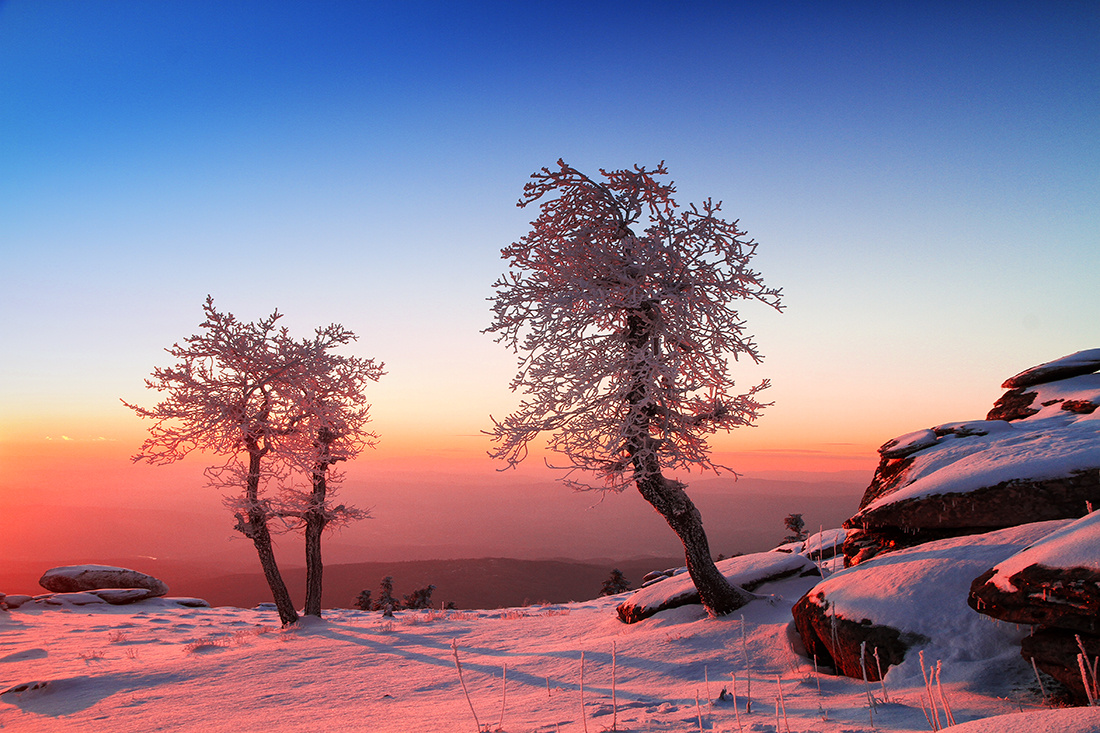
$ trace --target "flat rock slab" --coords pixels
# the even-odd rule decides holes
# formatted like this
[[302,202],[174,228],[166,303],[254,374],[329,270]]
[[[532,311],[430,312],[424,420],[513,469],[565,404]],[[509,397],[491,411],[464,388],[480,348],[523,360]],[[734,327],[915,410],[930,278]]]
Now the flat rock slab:
[[[802,555],[779,552],[765,552],[744,555],[719,561],[715,565],[730,583],[750,591],[765,583],[796,575],[821,575],[814,562]],[[702,603],[688,572],[681,572],[637,591],[617,607],[618,617],[625,623],[635,623],[665,610],[681,606]]]
[[8,608],[13,609],[18,608],[29,601],[31,601],[33,597],[29,595],[21,594],[11,594],[4,597],[3,602]]
[[153,596],[164,596],[168,591],[168,586],[162,581],[152,576],[126,568],[98,565],[75,565],[52,568],[43,575],[39,582],[44,589],[58,593],[78,592],[105,589],[139,588],[151,591]]
[[106,601],[98,596],[88,592],[66,592],[64,593],[56,593],[48,595],[41,599],[45,603],[49,605],[74,605],[79,606],[101,604],[106,604]]
[[157,596],[153,591],[143,588],[112,588],[108,589],[98,589],[88,592],[99,597],[108,603],[114,605],[125,605]]
[[948,537],[976,533],[1038,521],[1081,517],[1087,502],[1100,507],[1100,377],[1096,374],[1080,374],[1023,388],[1007,402],[1000,401],[986,420],[950,423],[898,437],[880,447],[881,461],[856,513],[843,525],[852,531],[844,545],[845,564],[854,566],[876,555]]

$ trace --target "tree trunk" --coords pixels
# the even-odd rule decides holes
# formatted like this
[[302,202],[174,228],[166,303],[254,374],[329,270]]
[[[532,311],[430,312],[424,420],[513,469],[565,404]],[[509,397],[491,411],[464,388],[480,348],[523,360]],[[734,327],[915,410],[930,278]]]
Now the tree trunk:
[[323,566],[321,554],[321,537],[324,526],[322,518],[312,514],[307,516],[305,530],[306,570],[306,594],[304,610],[304,614],[321,617],[321,603]]
[[324,514],[324,501],[327,490],[324,470],[328,465],[313,473],[313,491],[310,507],[305,516],[306,592],[304,614],[321,618],[321,605],[323,566],[321,552],[321,539],[327,520]]
[[246,488],[246,496],[248,505],[247,518],[238,515],[237,529],[252,540],[257,552],[261,566],[273,597],[281,622],[284,626],[297,622],[299,618],[285,583],[278,568],[273,548],[273,544],[267,522],[268,518],[258,500],[261,452],[250,445],[250,465]]
[[281,622],[285,626],[296,622],[300,619],[278,567],[269,530],[267,525],[266,518],[261,511],[249,511],[249,522],[251,526],[251,538],[257,551],[261,566],[273,597]]
[[706,610],[713,616],[726,615],[745,605],[756,596],[730,583],[717,568],[711,556],[708,542],[699,512],[684,490],[683,484],[666,478],[658,472],[637,480],[637,487],[643,498],[661,514],[682,542],[685,553],[685,564]]
[[[660,513],[682,542],[685,553],[685,564],[699,594],[703,605],[712,616],[726,615],[745,605],[756,596],[730,584],[717,568],[712,558],[700,514],[680,482],[663,477],[657,453],[656,441],[650,434],[651,410],[643,409],[637,413],[634,424],[629,427],[631,436],[627,443],[635,472],[637,487],[643,498]],[[654,332],[654,323],[658,316],[656,304],[646,301],[640,309],[630,314],[625,339],[629,347],[657,354],[660,350]],[[633,387],[626,397],[631,406],[645,405],[649,396],[647,383],[640,370],[633,375]]]

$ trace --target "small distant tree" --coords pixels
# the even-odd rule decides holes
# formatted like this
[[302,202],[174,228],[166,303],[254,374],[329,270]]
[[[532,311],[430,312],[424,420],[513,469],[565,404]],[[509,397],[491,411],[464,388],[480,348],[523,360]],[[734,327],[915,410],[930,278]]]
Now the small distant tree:
[[600,592],[600,596],[607,596],[619,594],[631,590],[631,585],[618,568],[612,570],[608,579],[604,581]]
[[432,594],[435,589],[434,585],[430,584],[427,587],[415,590],[410,594],[404,596],[404,604],[405,608],[414,610],[431,608],[431,598]]
[[353,603],[354,607],[361,610],[366,611],[372,610],[372,591],[364,589],[356,597]]
[[[752,299],[779,309],[780,291],[767,288],[748,264],[757,247],[736,225],[719,218],[720,204],[709,200],[679,211],[665,167],[602,171],[597,181],[559,160],[557,169],[533,173],[518,206],[540,202],[540,214],[526,237],[501,250],[510,270],[494,284],[492,334],[520,355],[519,371],[510,386],[527,394],[516,412],[493,424],[494,456],[514,466],[526,458],[532,439],[549,432],[549,449],[564,456],[567,469],[595,472],[605,490],[620,491],[632,484],[665,519],[684,545],[687,568],[705,607],[714,615],[726,614],[745,604],[753,595],[728,583],[713,563],[700,514],[679,481],[665,477],[664,470],[722,469],[709,458],[708,434],[753,423],[764,405],[756,399],[767,380],[738,395],[728,371],[727,357],[743,355],[759,362],[759,353],[732,303]],[[573,488],[592,488],[567,477]]]
[[[319,528],[315,540],[307,531],[332,521],[365,516],[361,511],[326,504],[326,470],[333,462],[351,457],[375,436],[362,431],[367,407],[351,392],[361,387],[363,379],[378,379],[382,367],[368,360],[334,356],[330,350],[353,341],[355,335],[338,325],[317,329],[313,338],[295,341],[277,322],[282,316],[276,311],[261,321],[244,323],[229,313],[219,313],[209,295],[203,307],[205,318],[200,332],[165,350],[177,360],[175,366],[155,369],[145,386],[168,395],[152,409],[123,402],[142,417],[153,420],[149,437],[133,460],[161,464],[172,463],[197,450],[227,457],[227,463],[206,469],[209,485],[232,492],[225,501],[237,519],[235,528],[253,542],[283,625],[299,619],[273,554],[272,519],[295,517],[306,523],[308,548],[316,543],[316,560],[310,572],[318,587],[306,598],[316,602],[319,616],[320,580]],[[293,472],[304,468],[312,475],[313,489],[305,503],[297,495],[272,495],[271,486],[285,488]]]
[[392,616],[394,611],[401,609],[401,604],[393,595],[393,580],[392,576],[386,576],[381,580],[379,598],[372,603],[372,610],[381,611],[384,616]]
[[802,513],[791,513],[784,520],[784,526],[791,533],[784,537],[784,543],[800,542],[804,541],[807,537],[805,530],[805,524]]

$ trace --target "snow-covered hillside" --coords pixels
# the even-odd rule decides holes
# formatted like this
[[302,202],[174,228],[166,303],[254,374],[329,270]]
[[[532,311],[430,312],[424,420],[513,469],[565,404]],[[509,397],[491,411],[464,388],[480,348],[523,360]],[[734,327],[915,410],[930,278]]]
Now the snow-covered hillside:
[[[280,630],[274,610],[183,607],[164,597],[126,606],[47,606],[32,603],[0,614],[0,691],[0,729],[16,731],[477,731],[471,702],[482,729],[508,731],[776,731],[841,733],[932,730],[922,707],[923,684],[886,678],[884,686],[814,672],[813,663],[792,652],[791,604],[819,579],[789,578],[757,589],[772,599],[754,601],[733,617],[709,620],[698,605],[676,608],[628,626],[617,619],[615,608],[625,595],[578,603],[488,611],[400,612],[391,621],[371,612],[327,610],[325,620]],[[1046,710],[1027,665],[1017,656],[988,669],[943,667],[943,694],[958,723],[1003,714]],[[1050,724],[1028,719],[1027,733],[1100,730],[1100,707],[1053,711]],[[976,731],[1010,730],[1007,722]],[[455,647],[462,665],[461,682],[455,668]]]

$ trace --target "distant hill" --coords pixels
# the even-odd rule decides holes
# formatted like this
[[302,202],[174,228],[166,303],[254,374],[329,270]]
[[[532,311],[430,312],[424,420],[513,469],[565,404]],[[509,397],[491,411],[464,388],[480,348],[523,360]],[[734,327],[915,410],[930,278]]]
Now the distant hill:
[[[437,586],[432,598],[434,603],[453,601],[458,608],[495,608],[519,606],[530,603],[581,601],[597,597],[612,568],[618,568],[636,588],[643,575],[652,570],[682,565],[682,558],[640,558],[621,561],[526,560],[503,558],[356,563],[329,565],[324,570],[324,607],[350,607],[360,590],[369,589],[377,596],[380,579],[387,575],[394,577],[395,595],[402,596],[431,584]],[[169,584],[171,595],[202,597],[214,605],[249,607],[271,599],[270,592],[258,567],[256,572],[221,575],[211,566],[133,558],[120,558],[103,562],[133,568],[156,575]],[[19,563],[0,569],[0,590],[10,593],[21,592],[34,594],[42,591],[36,581],[50,565]],[[298,607],[303,603],[304,567],[283,568],[284,578]]]

